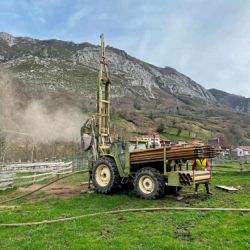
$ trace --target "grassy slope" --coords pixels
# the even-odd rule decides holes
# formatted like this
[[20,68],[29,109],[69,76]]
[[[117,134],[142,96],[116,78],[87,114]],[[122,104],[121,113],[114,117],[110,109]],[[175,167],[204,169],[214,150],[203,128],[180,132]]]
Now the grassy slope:
[[[105,216],[49,225],[18,228],[5,228],[0,230],[0,241],[1,249],[249,249],[250,245],[249,235],[250,231],[250,213],[214,212],[173,212],[126,214]],[[249,173],[244,174],[236,173],[214,174],[212,189],[215,194],[211,199],[202,193],[198,199],[190,196],[178,202],[172,197],[167,196],[161,200],[149,201],[137,199],[132,191],[124,192],[110,196],[106,196],[94,193],[87,195],[75,195],[69,200],[54,198],[48,198],[43,191],[34,199],[27,198],[25,202],[17,202],[21,207],[14,210],[0,210],[0,223],[23,222],[58,218],[109,210],[137,207],[178,206],[213,207],[241,207],[250,208],[249,196],[250,192]],[[216,184],[232,185],[236,186],[240,185],[242,189],[236,193],[228,193],[214,188]],[[15,196],[17,191],[1,192],[0,199],[3,200],[10,196]],[[83,177],[77,176],[63,182],[79,184]],[[183,192],[189,192],[185,188]],[[204,187],[201,187],[201,194]]]
[[[211,137],[214,137],[221,133],[230,133],[235,141],[228,144],[250,143],[249,134],[250,132],[246,125],[250,120],[249,115],[238,113],[205,104],[196,100],[184,97],[179,97],[187,106],[181,106],[177,112],[176,105],[172,103],[174,99],[169,100],[169,96],[163,96],[156,100],[145,100],[140,96],[132,95],[131,96],[126,93],[126,88],[122,87],[122,82],[124,85],[124,79],[120,79],[119,76],[112,76],[112,96],[123,96],[123,98],[118,98],[120,104],[112,105],[117,110],[122,109],[131,112],[124,119],[128,121],[132,120],[136,126],[135,128],[128,128],[129,132],[133,130],[140,131],[150,128],[156,129],[160,123],[164,123],[166,127],[166,132],[161,136],[173,140],[177,140],[181,139],[186,140],[201,139],[205,141]],[[42,60],[37,62],[33,57],[14,66],[9,67],[16,76],[32,86],[41,85],[54,89],[62,88],[83,96],[95,96],[96,88],[97,70],[80,64],[73,65],[71,61],[50,59]],[[121,124],[118,123],[118,129],[123,129],[124,118],[121,114],[117,114]],[[130,108],[119,100],[124,98],[130,100]],[[136,110],[133,104],[137,104],[141,110]],[[230,127],[237,127],[232,131],[228,131]],[[76,98],[75,103],[79,102],[80,98]],[[89,106],[89,100],[86,105]],[[82,103],[78,106],[84,106]],[[93,109],[95,105],[93,102]]]

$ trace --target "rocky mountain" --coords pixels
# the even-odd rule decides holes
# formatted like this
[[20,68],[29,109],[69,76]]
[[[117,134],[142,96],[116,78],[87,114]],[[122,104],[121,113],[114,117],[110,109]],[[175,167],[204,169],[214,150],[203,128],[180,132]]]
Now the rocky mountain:
[[[6,67],[15,72],[16,76],[28,83],[36,84],[48,87],[50,89],[55,89],[62,88],[88,94],[94,93],[92,86],[99,66],[99,47],[88,43],[74,44],[76,43],[56,40],[48,40],[44,41],[25,37],[14,37],[9,34],[1,32],[0,35],[0,62]],[[200,85],[192,80],[188,77],[169,67],[161,68],[154,66],[139,60],[118,49],[107,47],[107,59],[113,80],[113,94],[120,97],[130,95],[135,96],[139,96],[146,99],[158,99],[161,95],[164,99],[167,96],[178,97],[197,98],[209,102],[213,102],[214,98],[212,94]]]
[[[161,134],[162,138],[187,140],[198,139],[205,140],[223,133],[229,143],[250,143],[250,129],[246,124],[250,124],[250,116],[244,112],[249,112],[249,107],[245,108],[246,99],[242,101],[245,105],[240,105],[239,97],[234,103],[230,94],[225,95],[219,91],[211,90],[209,91],[188,77],[170,67],[160,68],[137,59],[129,55],[124,51],[108,46],[107,45],[106,54],[112,81],[112,122],[118,133],[138,134],[149,129],[157,130],[158,126],[161,125]],[[96,86],[99,64],[99,46],[86,43],[79,44],[57,40],[41,40],[24,37],[17,37],[1,32],[0,37],[0,66],[10,74],[16,88],[10,92],[15,104],[10,106],[9,101],[1,87],[1,81],[8,84],[7,78],[0,73],[0,100],[5,98],[5,104],[9,108],[3,107],[7,121],[11,121],[12,129],[23,131],[22,124],[26,124],[26,131],[35,131],[39,136],[42,129],[39,124],[49,124],[52,129],[60,130],[59,137],[65,129],[65,126],[75,128],[74,132],[68,130],[68,134],[78,138],[79,129],[85,113],[85,118],[95,112],[96,104]],[[17,111],[14,119],[7,117],[13,110]],[[42,111],[43,122],[35,117]],[[28,124],[33,119],[35,126]],[[50,122],[59,120],[59,125]],[[70,125],[68,121],[76,121]],[[0,110],[0,124],[1,122],[1,108]],[[28,118],[22,122],[23,117]],[[242,112],[234,112],[235,109]],[[56,134],[53,130],[50,134]]]
[[237,111],[242,112],[250,113],[250,98],[248,98],[241,96],[230,94],[226,92],[220,90],[214,89],[209,89],[209,91],[215,98],[217,102],[227,107],[231,107],[233,109]]

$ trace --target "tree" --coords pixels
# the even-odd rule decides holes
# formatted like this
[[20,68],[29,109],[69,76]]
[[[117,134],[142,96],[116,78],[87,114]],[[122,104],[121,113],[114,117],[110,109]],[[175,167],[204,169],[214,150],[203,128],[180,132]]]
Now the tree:
[[134,102],[133,106],[134,106],[135,109],[140,110],[142,109],[142,107],[140,103],[138,102]]
[[174,118],[172,121],[172,125],[174,128],[176,124],[176,120]]
[[1,165],[4,159],[5,151],[6,143],[6,139],[4,135],[0,129],[0,165]]
[[183,130],[179,127],[177,132],[177,136],[181,136],[180,135],[182,131]]
[[149,117],[152,121],[154,119],[154,115],[152,111],[150,111]]
[[0,131],[0,155],[1,157],[5,149],[5,144],[6,140],[5,142],[5,137],[1,130]]
[[165,129],[165,125],[162,123],[158,126],[156,131],[159,133],[163,133]]

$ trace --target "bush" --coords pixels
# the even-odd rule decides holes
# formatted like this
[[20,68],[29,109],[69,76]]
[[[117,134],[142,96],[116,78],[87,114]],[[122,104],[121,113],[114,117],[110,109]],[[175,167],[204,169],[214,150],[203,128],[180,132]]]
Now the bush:
[[137,102],[133,102],[135,103],[133,105],[136,110],[141,110],[142,108],[141,104]]
[[159,133],[163,133],[165,129],[165,125],[162,123],[158,126],[156,131]]
[[179,127],[177,132],[177,136],[181,136],[180,135],[182,131],[183,130]]

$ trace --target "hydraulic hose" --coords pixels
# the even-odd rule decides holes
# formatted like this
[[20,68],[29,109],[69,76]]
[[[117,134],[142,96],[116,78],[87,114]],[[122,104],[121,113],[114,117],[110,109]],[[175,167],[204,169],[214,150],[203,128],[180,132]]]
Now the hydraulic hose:
[[207,208],[185,207],[154,207],[152,208],[136,208],[119,210],[115,210],[103,212],[99,212],[90,214],[85,214],[77,216],[65,218],[56,219],[52,220],[47,220],[34,222],[18,223],[14,223],[6,224],[8,223],[0,224],[1,227],[16,227],[38,225],[51,224],[59,222],[71,221],[88,217],[93,217],[105,215],[112,215],[126,213],[148,212],[172,211],[214,211],[245,212],[250,212],[250,208]]

